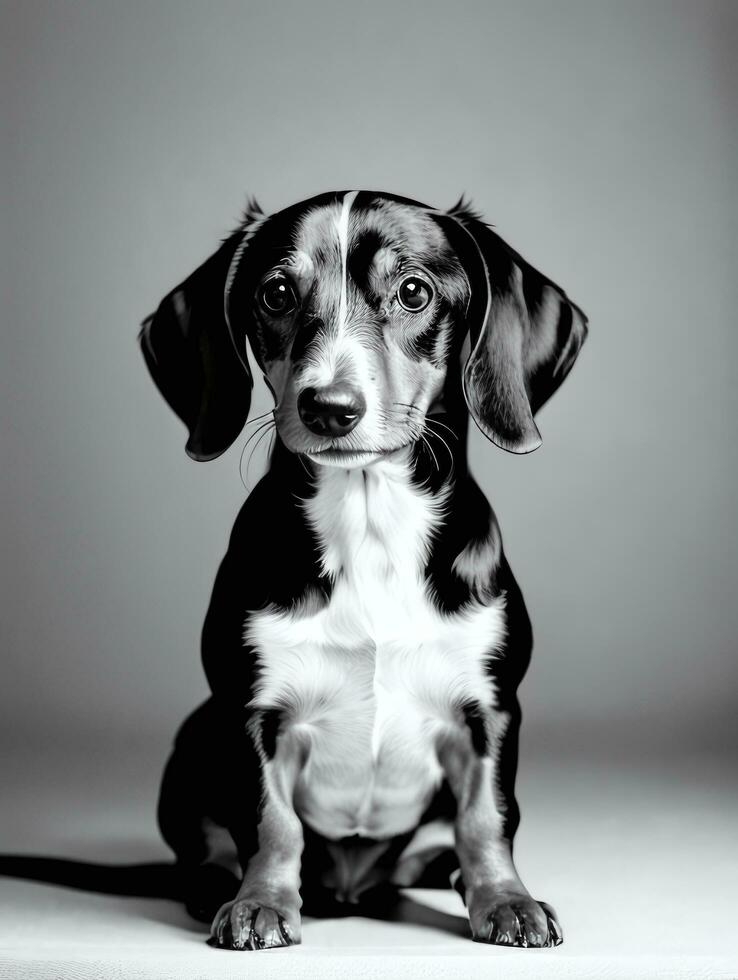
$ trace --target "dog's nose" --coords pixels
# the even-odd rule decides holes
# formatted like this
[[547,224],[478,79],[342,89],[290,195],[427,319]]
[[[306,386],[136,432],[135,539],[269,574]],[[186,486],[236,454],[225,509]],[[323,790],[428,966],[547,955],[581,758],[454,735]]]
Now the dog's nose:
[[298,410],[301,420],[310,431],[321,436],[333,437],[346,435],[356,427],[366,411],[365,401],[361,393],[346,385],[335,385],[317,389],[308,387],[298,397]]

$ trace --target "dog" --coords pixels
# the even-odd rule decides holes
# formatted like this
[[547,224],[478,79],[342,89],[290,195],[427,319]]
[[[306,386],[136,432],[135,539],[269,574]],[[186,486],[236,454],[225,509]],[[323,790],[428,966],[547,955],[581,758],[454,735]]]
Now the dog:
[[401,887],[457,887],[465,901],[473,940],[506,946],[550,947],[563,940],[552,906],[532,898],[515,869],[511,848],[520,817],[514,791],[521,714],[516,692],[530,660],[533,634],[523,599],[504,552],[498,521],[467,467],[468,417],[493,444],[511,453],[530,453],[542,442],[534,416],[568,375],[587,333],[587,318],[562,290],[511,249],[463,199],[447,213],[389,193],[329,192],[267,216],[252,202],[237,230],[144,321],[139,339],[149,371],[164,398],[189,430],[186,451],[194,460],[212,460],[233,445],[247,421],[252,384],[247,345],[275,398],[264,424],[276,435],[268,471],[243,504],[216,579],[202,634],[202,658],[212,696],[183,723],[164,773],[157,816],[163,836],[176,855],[190,913],[211,923],[211,946],[252,950],[300,943],[302,907],[354,911],[385,904]]

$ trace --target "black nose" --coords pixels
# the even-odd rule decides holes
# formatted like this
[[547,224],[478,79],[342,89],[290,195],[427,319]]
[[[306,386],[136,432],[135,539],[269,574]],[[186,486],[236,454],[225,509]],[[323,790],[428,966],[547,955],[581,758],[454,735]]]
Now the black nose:
[[336,385],[318,389],[308,387],[298,397],[298,410],[301,420],[310,431],[318,435],[330,437],[346,435],[356,427],[366,411],[365,400],[359,392],[345,385]]

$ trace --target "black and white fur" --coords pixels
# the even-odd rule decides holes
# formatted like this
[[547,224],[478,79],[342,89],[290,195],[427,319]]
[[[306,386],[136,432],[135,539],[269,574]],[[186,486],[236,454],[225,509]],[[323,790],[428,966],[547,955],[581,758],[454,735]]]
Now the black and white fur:
[[366,907],[403,886],[456,886],[465,898],[474,940],[518,946],[551,946],[562,940],[552,908],[531,898],[515,870],[511,848],[519,817],[514,790],[520,710],[515,692],[531,657],[531,630],[522,597],[506,559],[495,515],[467,469],[466,440],[468,414],[491,441],[510,452],[528,453],[541,443],[533,415],[565,378],[586,335],[586,318],[560,288],[533,269],[462,203],[447,213],[385,193],[345,192],[322,195],[268,217],[254,208],[211,258],[163,300],[140,334],[146,362],[164,397],[189,428],[187,451],[196,460],[214,459],[233,443],[247,419],[251,386],[247,341],[274,395],[276,440],[269,470],[242,507],[218,575],[203,632],[203,663],[213,695],[184,723],[163,779],[159,821],[187,882],[188,907],[197,917],[213,918],[212,945],[251,950],[300,942],[300,908]]

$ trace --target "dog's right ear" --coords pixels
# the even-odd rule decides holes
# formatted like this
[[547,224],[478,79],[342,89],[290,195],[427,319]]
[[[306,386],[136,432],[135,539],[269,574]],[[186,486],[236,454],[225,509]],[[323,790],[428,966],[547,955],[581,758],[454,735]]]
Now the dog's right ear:
[[190,431],[185,452],[197,461],[211,460],[222,454],[237,438],[247,419],[253,382],[245,355],[241,358],[235,348],[227,321],[224,300],[227,278],[236,253],[240,253],[244,239],[244,229],[232,236],[202,265],[162,300],[156,312],[143,321],[139,339],[147,366],[161,394]]
[[435,214],[462,263],[470,288],[470,299],[466,314],[470,344],[470,353],[463,372],[463,390],[471,416],[487,438],[506,451],[519,454],[531,452],[542,443],[534,417],[539,408],[552,396],[569,372],[587,335],[587,318],[562,289],[530,265],[461,201],[447,214]]

